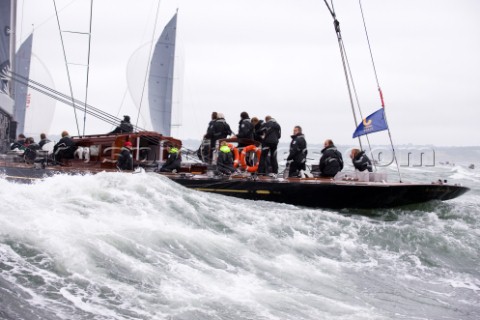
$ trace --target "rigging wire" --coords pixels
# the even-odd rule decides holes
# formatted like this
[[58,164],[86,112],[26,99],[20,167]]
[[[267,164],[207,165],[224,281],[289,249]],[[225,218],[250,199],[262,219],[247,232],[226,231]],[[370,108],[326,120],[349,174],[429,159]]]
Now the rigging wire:
[[[334,20],[334,26],[341,55],[344,72],[349,96],[352,113],[354,120],[354,126],[357,127],[358,123],[355,110],[355,105],[353,99],[352,93],[352,89],[350,83],[353,79],[349,76],[348,69],[349,71],[348,61],[340,29],[340,24],[336,17],[333,5],[333,0],[331,0],[331,7],[326,0],[324,1]],[[359,144],[361,149],[363,149],[362,144],[360,137],[358,138]]]
[[91,38],[92,26],[93,4],[93,0],[91,0],[90,9],[90,20],[88,36],[88,44],[87,65],[86,79],[85,98],[85,105],[84,116],[83,129],[82,136],[85,136],[86,118],[86,109],[88,97],[89,76],[90,67],[91,47]]
[[78,135],[80,136],[80,131],[77,114],[76,111],[75,102],[71,80],[70,75],[66,54],[63,38],[62,32],[61,28],[56,4],[55,0],[53,0],[56,16],[62,47],[67,74],[68,81],[71,98],[72,103],[74,108],[74,112],[75,120],[77,128]]
[[140,104],[138,108],[137,118],[136,119],[135,126],[137,125],[140,117],[140,113],[142,108],[145,91],[146,84],[149,71],[149,65],[152,57],[155,33],[157,26],[159,14],[159,12],[161,0],[158,0],[157,8],[156,13],[153,31],[152,34],[148,60],[147,61],[147,66],[143,83],[142,92],[140,100]]
[[[13,72],[11,72],[6,76],[13,81],[17,82],[43,94],[55,100],[79,110],[86,110],[86,113],[108,124],[117,126],[121,119],[110,114],[100,109],[87,104],[75,98],[75,103],[72,104],[71,97],[47,86]],[[182,147],[182,154],[187,155],[187,156],[196,154],[196,150],[192,150],[184,147]],[[157,139],[146,136],[142,138],[152,143],[156,142]],[[134,131],[138,132],[141,131],[146,131],[145,129],[134,125]]]
[[[118,125],[120,119],[109,114],[99,109],[85,103],[75,98],[74,100],[76,104],[74,105],[71,100],[69,96],[40,83],[22,76],[16,73],[12,73],[11,78],[12,80],[20,83],[29,87],[58,101],[74,107],[80,110],[82,106],[87,107],[87,113],[96,115],[96,117],[110,124]],[[137,130],[143,130],[143,129],[137,127]]]
[[[342,44],[343,52],[345,52],[346,67],[351,83],[357,107],[361,119],[364,119],[362,110],[360,104],[359,97],[357,92],[353,75],[348,58],[347,52],[342,39]],[[368,133],[367,135],[365,135],[372,160],[374,158],[373,156],[372,149]],[[361,142],[361,137],[359,136],[358,138],[360,142],[360,148],[363,149]],[[375,162],[372,163],[376,172],[377,168]],[[357,123],[354,125],[356,126],[359,124]]]
[[399,177],[399,182],[402,182],[402,179],[397,158],[390,129],[388,123],[387,118],[384,101],[383,95],[379,82],[378,78],[375,64],[371,47],[367,29],[361,0],[359,0],[359,4],[363,22],[364,26],[365,33],[367,40],[368,45],[371,59],[374,72],[380,97],[382,108],[384,108],[384,115],[387,126],[388,135],[390,140],[391,145],[394,158],[396,164],[397,170]]

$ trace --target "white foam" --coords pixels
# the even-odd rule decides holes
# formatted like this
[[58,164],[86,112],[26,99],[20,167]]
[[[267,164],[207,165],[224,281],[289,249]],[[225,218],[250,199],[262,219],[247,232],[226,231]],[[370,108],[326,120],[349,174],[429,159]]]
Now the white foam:
[[[437,212],[428,212],[404,214],[400,210],[396,221],[387,222],[359,216],[344,216],[335,211],[308,209],[288,205],[243,200],[186,189],[159,175],[144,173],[134,174],[102,173],[88,176],[56,176],[32,185],[19,185],[0,179],[0,194],[3,204],[0,213],[0,255],[8,252],[15,267],[7,274],[13,287],[18,282],[18,274],[26,270],[44,279],[46,285],[28,287],[37,304],[58,312],[65,319],[72,318],[69,310],[75,309],[80,314],[96,314],[103,318],[122,319],[129,312],[134,313],[131,317],[159,319],[180,314],[194,319],[196,313],[219,318],[235,318],[234,310],[248,318],[290,319],[347,318],[384,318],[383,304],[372,298],[369,292],[392,285],[379,280],[394,272],[397,279],[429,283],[433,269],[425,260],[421,246],[430,243],[444,243],[468,254],[468,244],[455,239],[459,235],[472,235],[473,226],[462,220],[450,221],[442,219]],[[33,248],[42,256],[43,262],[23,262],[29,259],[9,249],[13,242]],[[47,288],[54,291],[63,298],[55,301],[46,297]]]

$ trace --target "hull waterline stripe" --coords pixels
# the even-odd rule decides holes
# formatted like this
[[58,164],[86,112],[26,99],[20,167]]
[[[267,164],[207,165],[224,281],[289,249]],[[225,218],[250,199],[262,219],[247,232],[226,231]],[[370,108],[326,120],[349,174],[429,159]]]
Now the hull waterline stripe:
[[219,189],[201,188],[194,188],[192,189],[200,191],[215,192],[221,192],[238,193],[249,193],[249,191],[247,190],[229,189]]

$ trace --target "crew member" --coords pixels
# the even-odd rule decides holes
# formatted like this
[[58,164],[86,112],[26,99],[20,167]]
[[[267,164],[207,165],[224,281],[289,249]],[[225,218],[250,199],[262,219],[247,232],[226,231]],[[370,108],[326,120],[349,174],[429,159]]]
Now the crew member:
[[264,133],[261,129],[263,124],[264,124],[264,121],[260,119],[260,120],[256,117],[252,117],[251,121],[253,126],[254,126],[254,140],[261,143],[262,142],[264,137]]
[[355,148],[351,150],[350,157],[355,168],[357,170],[361,172],[368,170],[368,172],[372,172],[372,164],[365,152]]
[[40,136],[40,140],[38,144],[39,144],[40,148],[41,148],[46,144],[50,142],[52,142],[48,139],[47,138],[45,133],[41,133]]
[[25,150],[25,144],[26,136],[22,133],[21,132],[18,136],[17,140],[11,144],[10,149],[11,150],[17,149],[20,150]]
[[233,134],[233,133],[229,125],[226,121],[224,117],[223,113],[217,113],[217,118],[213,126],[213,128],[212,149],[215,149],[216,140],[228,138],[226,137]]
[[214,130],[214,126],[218,116],[217,112],[212,112],[211,119],[211,121],[209,122],[207,130],[205,135],[204,135],[202,143],[197,152],[198,157],[204,162],[209,163],[211,163],[212,156],[213,152],[213,150],[215,147]]
[[231,173],[235,172],[233,155],[226,141],[222,141],[219,154],[217,160],[217,170],[221,173],[226,175],[230,175]]
[[133,132],[133,126],[130,122],[130,116],[126,115],[124,115],[124,119],[123,119],[118,127],[117,127],[111,132],[108,134],[113,134],[128,133]]
[[328,139],[324,141],[324,149],[321,151],[322,155],[319,162],[320,172],[322,177],[333,177],[339,172],[343,169],[343,165],[344,165],[342,156],[335,146],[332,140]]
[[62,137],[58,143],[54,146],[54,157],[55,161],[62,165],[65,164],[61,161],[74,158],[74,153],[77,148],[74,141],[73,140],[69,135],[68,131],[63,131],[61,135]]
[[181,164],[181,158],[179,150],[177,147],[170,144],[166,144],[167,153],[167,157],[166,161],[160,169],[159,171],[162,172],[177,172],[180,170]]
[[300,170],[306,170],[306,157],[308,152],[307,149],[307,144],[304,135],[300,126],[295,126],[293,131],[293,135],[291,136],[292,140],[290,146],[290,151],[286,161],[289,161],[289,177],[300,177]]
[[133,170],[133,163],[132,148],[132,144],[130,141],[126,141],[123,146],[117,160],[117,168],[121,170]]
[[259,173],[265,174],[269,171],[268,164],[270,164],[271,168],[270,174],[275,177],[278,173],[277,148],[279,141],[281,137],[281,128],[275,119],[270,116],[265,116],[265,122],[260,130],[261,130],[264,136],[262,147],[262,151],[259,168]]
[[[249,117],[248,113],[244,111],[240,115],[241,118],[239,122],[239,126],[238,133],[235,137],[239,139],[244,139],[253,140],[254,136],[254,127]],[[239,142],[238,145],[239,148],[242,147],[249,145],[249,143]]]

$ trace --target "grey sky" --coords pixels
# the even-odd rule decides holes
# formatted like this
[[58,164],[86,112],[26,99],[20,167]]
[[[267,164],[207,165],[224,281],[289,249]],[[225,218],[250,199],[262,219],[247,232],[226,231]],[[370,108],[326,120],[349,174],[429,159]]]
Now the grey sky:
[[[309,143],[319,143],[329,137],[339,144],[357,143],[351,137],[355,127],[349,103],[338,46],[331,19],[323,0],[163,0],[160,5],[160,15],[155,38],[179,7],[178,32],[179,57],[183,62],[183,126],[172,134],[180,138],[200,138],[204,132],[212,111],[224,112],[233,130],[237,131],[240,112],[247,111],[252,116],[273,115],[282,126],[283,132],[282,142],[288,142],[293,125],[302,125]],[[480,136],[477,122],[480,116],[480,2],[475,0],[396,1],[384,0],[362,0],[363,6],[379,79],[384,94],[387,114],[394,141],[398,144],[480,145]],[[94,12],[89,93],[89,103],[112,114],[129,114],[135,119],[137,114],[128,95],[123,99],[127,88],[126,73],[128,60],[136,50],[151,39],[157,3],[153,0],[129,1],[94,0]],[[354,77],[364,117],[378,109],[380,103],[360,14],[358,0],[342,0],[334,3]],[[22,27],[17,31],[24,39],[35,24],[34,52],[46,65],[54,80],[56,89],[69,93],[52,0],[19,0],[18,21]],[[61,9],[62,29],[84,31],[88,29],[88,1],[57,0],[57,7]],[[76,133],[72,109],[58,105],[50,133],[57,133],[64,129]],[[66,46],[70,61],[81,62],[86,60],[86,40],[80,36],[65,35]],[[72,67],[76,95],[83,101],[84,70],[79,67]],[[108,132],[112,127],[88,118],[87,133]],[[370,136],[373,143],[388,144],[388,135],[382,132]]]

